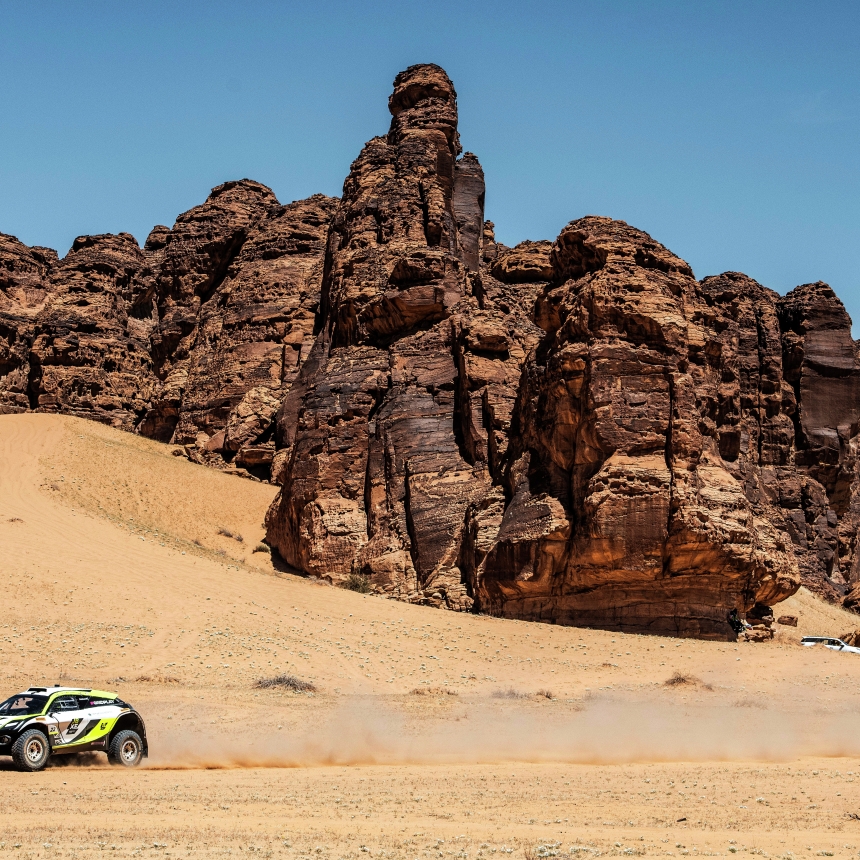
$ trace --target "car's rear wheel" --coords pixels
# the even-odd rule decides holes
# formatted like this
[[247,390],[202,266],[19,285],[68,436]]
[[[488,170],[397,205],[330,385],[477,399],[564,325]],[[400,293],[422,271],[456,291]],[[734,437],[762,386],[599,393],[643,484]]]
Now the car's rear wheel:
[[139,735],[130,729],[119,732],[112,740],[108,750],[108,759],[112,764],[128,767],[134,767],[140,764],[143,756],[143,744]]
[[13,743],[11,753],[16,769],[27,772],[36,772],[45,768],[51,756],[51,747],[47,736],[41,731],[37,729],[32,729],[25,732]]

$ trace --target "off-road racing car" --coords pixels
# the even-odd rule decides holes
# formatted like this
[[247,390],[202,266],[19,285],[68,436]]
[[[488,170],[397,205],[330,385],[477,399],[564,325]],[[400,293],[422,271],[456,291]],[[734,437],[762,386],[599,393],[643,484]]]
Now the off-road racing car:
[[13,696],[0,704],[0,755],[10,755],[17,769],[30,772],[42,770],[53,755],[95,751],[105,751],[111,763],[128,767],[135,767],[149,754],[144,721],[134,708],[110,692],[61,687],[32,687],[26,691]]

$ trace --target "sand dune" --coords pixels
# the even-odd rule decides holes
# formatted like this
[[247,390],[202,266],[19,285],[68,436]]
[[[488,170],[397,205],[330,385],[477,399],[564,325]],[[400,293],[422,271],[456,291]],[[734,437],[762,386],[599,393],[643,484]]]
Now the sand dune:
[[[859,620],[802,592],[777,608],[800,617],[798,628],[780,628],[775,642],[759,645],[672,640],[509,621],[422,608],[329,587],[275,569],[267,553],[254,551],[263,536],[262,519],[275,489],[190,464],[166,446],[73,418],[42,415],[0,416],[0,567],[5,598],[0,613],[0,676],[9,693],[32,683],[58,681],[117,689],[147,716],[154,750],[146,770],[128,774],[101,767],[55,767],[35,777],[0,770],[0,790],[8,802],[0,824],[0,842],[40,855],[148,852],[194,856],[251,849],[287,856],[380,854],[406,857],[529,852],[560,841],[550,852],[654,854],[740,850],[857,853],[860,839],[855,773],[860,777],[860,658],[799,646],[801,634],[840,635]],[[253,682],[287,672],[316,685],[315,694],[255,689]]]

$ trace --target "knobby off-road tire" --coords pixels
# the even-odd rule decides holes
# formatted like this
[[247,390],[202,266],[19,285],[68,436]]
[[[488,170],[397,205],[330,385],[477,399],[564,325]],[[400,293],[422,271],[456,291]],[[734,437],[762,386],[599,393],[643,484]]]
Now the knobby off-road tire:
[[51,756],[51,746],[48,737],[38,729],[30,729],[22,734],[14,743],[11,751],[14,764],[18,771],[35,772],[40,771],[46,767]]
[[111,742],[108,751],[108,758],[111,764],[132,767],[139,765],[143,756],[143,744],[139,735],[131,730],[125,730],[118,733]]

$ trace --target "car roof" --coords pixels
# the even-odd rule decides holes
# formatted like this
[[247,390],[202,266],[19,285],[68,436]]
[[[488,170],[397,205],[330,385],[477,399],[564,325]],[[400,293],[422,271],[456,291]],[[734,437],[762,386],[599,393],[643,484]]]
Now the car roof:
[[801,638],[801,642],[821,642],[838,641],[842,641],[838,637],[830,636],[821,637],[819,636],[806,636]]
[[75,687],[49,686],[51,687],[31,686],[30,688],[19,695],[34,694],[45,694],[50,696],[59,693],[79,694],[92,695],[102,698],[117,698],[118,693],[98,690]]

